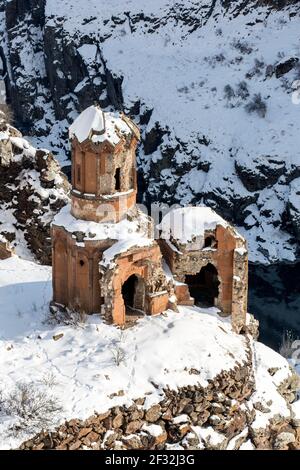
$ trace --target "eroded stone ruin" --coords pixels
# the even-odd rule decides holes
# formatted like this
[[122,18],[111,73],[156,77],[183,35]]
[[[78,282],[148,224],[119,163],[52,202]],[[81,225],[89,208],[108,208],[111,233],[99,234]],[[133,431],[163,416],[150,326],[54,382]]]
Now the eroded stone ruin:
[[173,209],[164,216],[159,227],[159,240],[154,239],[154,222],[136,204],[137,184],[135,150],[140,137],[138,127],[122,113],[104,113],[99,106],[90,106],[78,117],[69,129],[72,151],[72,181],[71,204],[64,207],[55,218],[52,227],[53,257],[53,288],[54,294],[52,308],[66,308],[86,313],[102,313],[106,320],[121,325],[141,314],[156,315],[171,307],[175,311],[178,305],[192,305],[196,303],[204,307],[217,307],[221,315],[230,316],[234,330],[240,332],[246,324],[248,273],[248,259],[245,239],[229,224],[208,207],[190,207]]

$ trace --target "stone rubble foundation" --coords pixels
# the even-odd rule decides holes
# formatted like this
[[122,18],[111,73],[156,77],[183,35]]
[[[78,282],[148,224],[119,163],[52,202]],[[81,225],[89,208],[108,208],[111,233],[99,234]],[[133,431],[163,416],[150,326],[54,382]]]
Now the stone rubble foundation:
[[[135,399],[131,406],[116,406],[103,413],[97,413],[85,420],[75,419],[66,422],[53,431],[43,431],[20,446],[21,450],[45,450],[49,449],[64,450],[120,450],[127,449],[160,450],[176,448],[193,450],[200,449],[218,450],[225,449],[238,450],[245,443],[253,449],[278,449],[283,450],[300,449],[300,431],[299,422],[290,418],[275,416],[264,430],[252,427],[257,410],[263,411],[261,403],[252,404],[249,400],[255,389],[255,383],[253,375],[252,352],[249,345],[246,362],[235,366],[232,370],[224,371],[209,382],[205,388],[198,386],[188,386],[175,390],[164,389],[164,399],[145,410],[146,398]],[[281,384],[278,391],[289,403],[295,400],[295,375],[291,374],[290,378]],[[198,375],[199,371],[191,369],[190,373]],[[124,396],[122,390],[113,396]]]

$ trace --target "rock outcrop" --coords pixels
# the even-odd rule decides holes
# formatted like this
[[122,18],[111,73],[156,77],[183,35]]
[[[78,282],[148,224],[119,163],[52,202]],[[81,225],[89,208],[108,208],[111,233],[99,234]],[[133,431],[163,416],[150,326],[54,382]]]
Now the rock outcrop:
[[1,113],[0,118],[0,233],[3,238],[3,243],[7,247],[9,242],[11,246],[16,248],[16,252],[35,257],[44,264],[51,264],[50,224],[57,211],[68,202],[69,183],[61,171],[59,165],[50,152],[33,148],[22,136],[20,132],[6,122],[5,114]]

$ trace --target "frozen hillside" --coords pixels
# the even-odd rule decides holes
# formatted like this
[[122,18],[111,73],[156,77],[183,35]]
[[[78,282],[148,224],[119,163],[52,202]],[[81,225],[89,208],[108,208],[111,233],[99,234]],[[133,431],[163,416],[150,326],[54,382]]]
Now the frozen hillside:
[[67,128],[77,114],[95,101],[108,109],[121,109],[131,114],[142,129],[142,143],[139,150],[140,198],[145,202],[159,201],[184,204],[203,202],[240,227],[250,244],[251,259],[260,262],[293,261],[297,255],[300,229],[299,160],[300,109],[298,88],[300,78],[299,59],[299,2],[290,2],[264,1],[258,6],[252,1],[205,2],[192,0],[177,2],[166,0],[153,1],[113,0],[104,4],[95,0],[88,0],[88,8],[82,8],[82,0],[39,0],[32,5],[31,1],[5,0],[0,7],[2,73],[6,82],[6,93],[13,106],[17,123],[34,142],[58,153],[61,162],[67,163]]
[[[43,429],[46,431],[27,442],[24,447],[77,449],[82,448],[251,448],[297,448],[299,444],[299,403],[290,405],[295,399],[296,377],[286,360],[270,349],[248,337],[232,333],[230,322],[218,316],[215,308],[180,307],[179,313],[168,311],[159,316],[141,318],[135,326],[124,330],[105,324],[97,315],[85,319],[72,316],[61,318],[50,317],[49,302],[52,296],[51,281],[51,268],[15,257],[0,262],[0,448],[14,448]],[[61,430],[47,434],[56,425]]]

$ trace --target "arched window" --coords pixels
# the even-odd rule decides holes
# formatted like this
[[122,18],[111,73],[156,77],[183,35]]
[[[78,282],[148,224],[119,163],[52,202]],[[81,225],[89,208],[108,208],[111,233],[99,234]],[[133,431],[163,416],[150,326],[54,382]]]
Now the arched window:
[[76,166],[76,180],[79,185],[81,182],[81,167],[78,163]]
[[115,189],[116,191],[120,191],[121,187],[120,169],[121,168],[117,168],[115,174]]

